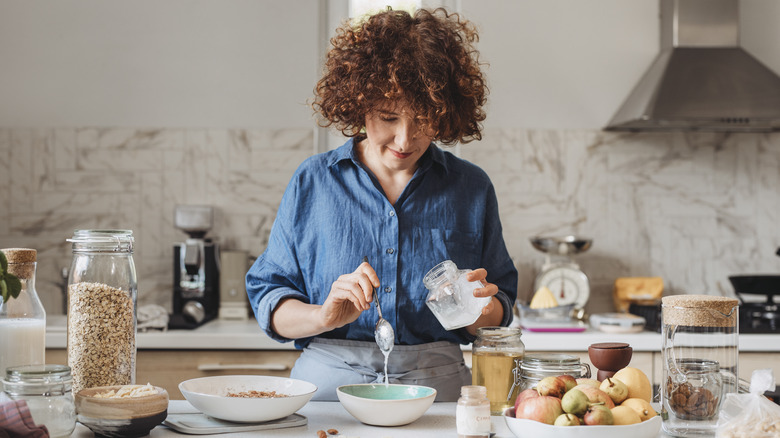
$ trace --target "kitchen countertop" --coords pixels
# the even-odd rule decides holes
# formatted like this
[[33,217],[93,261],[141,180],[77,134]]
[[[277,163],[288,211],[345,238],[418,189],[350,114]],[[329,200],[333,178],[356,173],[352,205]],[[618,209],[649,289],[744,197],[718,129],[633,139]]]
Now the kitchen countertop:
[[[295,350],[292,342],[280,343],[273,340],[263,333],[254,319],[244,321],[233,321],[215,320],[193,330],[176,330],[141,332],[137,334],[136,344],[138,349],[191,349],[208,350],[212,349],[231,350]],[[527,351],[586,351],[588,345],[600,342],[622,342],[629,343],[635,352],[657,352],[661,350],[662,342],[661,334],[654,332],[646,332],[623,334],[612,334],[589,329],[580,333],[549,333],[524,331],[521,338]],[[739,335],[740,351],[747,352],[780,352],[780,333],[776,334],[743,334]],[[46,342],[47,348],[58,349],[66,348],[65,315],[53,315],[47,319]],[[470,351],[471,347],[467,345],[462,349]]]
[[[394,427],[381,427],[362,424],[353,417],[337,402],[310,402],[297,412],[307,418],[307,425],[282,429],[214,435],[189,435],[193,436],[217,436],[235,438],[264,436],[271,437],[315,437],[318,430],[338,429],[338,437],[347,438],[392,438],[396,437],[437,438],[444,436],[456,436],[456,426],[455,421],[456,402],[434,403],[422,417],[409,425]],[[495,432],[495,438],[515,438],[508,428],[503,417],[493,416],[492,421]],[[198,413],[186,400],[170,400],[168,413]],[[158,426],[150,432],[149,437],[177,437],[186,436],[164,426]],[[70,438],[89,438],[93,436],[92,432],[79,423]],[[660,430],[657,437],[668,437]]]

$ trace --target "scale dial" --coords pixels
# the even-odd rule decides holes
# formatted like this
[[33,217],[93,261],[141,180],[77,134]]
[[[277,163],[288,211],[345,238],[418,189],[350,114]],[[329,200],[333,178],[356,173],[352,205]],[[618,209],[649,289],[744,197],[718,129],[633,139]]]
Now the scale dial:
[[536,280],[535,291],[544,286],[548,287],[560,305],[565,305],[574,304],[576,308],[583,308],[587,302],[590,292],[588,278],[578,267],[569,265],[559,265],[549,267],[540,273]]

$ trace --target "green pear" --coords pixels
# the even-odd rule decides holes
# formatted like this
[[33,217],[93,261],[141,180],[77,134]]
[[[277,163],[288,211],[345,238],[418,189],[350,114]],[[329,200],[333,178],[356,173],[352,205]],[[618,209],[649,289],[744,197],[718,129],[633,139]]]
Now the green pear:
[[564,412],[576,415],[582,415],[587,411],[590,401],[587,395],[583,392],[577,389],[573,389],[566,392],[562,398],[561,404]]
[[577,416],[570,413],[565,413],[557,417],[554,423],[555,426],[576,426],[581,425],[579,418]]

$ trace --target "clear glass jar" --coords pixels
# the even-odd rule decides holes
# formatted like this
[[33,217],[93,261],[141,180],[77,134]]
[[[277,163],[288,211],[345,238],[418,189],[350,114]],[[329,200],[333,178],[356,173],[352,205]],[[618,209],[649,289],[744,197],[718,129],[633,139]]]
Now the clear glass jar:
[[477,330],[477,338],[472,345],[472,385],[487,387],[487,396],[491,403],[490,412],[494,415],[502,415],[505,408],[513,406],[516,398],[520,391],[520,381],[519,376],[521,363],[524,361],[525,347],[521,339],[521,329],[512,327],[482,327]]
[[661,413],[663,428],[667,434],[683,437],[705,435],[713,435],[716,431],[718,407],[725,394],[738,392],[738,300],[725,297],[701,295],[677,295],[662,298],[662,336],[663,372],[661,389]]
[[426,300],[426,304],[446,330],[452,330],[473,324],[480,316],[483,308],[491,301],[493,297],[475,297],[472,292],[477,288],[481,288],[485,285],[480,281],[469,282],[466,278],[466,274],[472,270],[459,270],[456,264],[449,259],[440,263],[430,270],[423,278],[423,283],[429,291]]
[[3,382],[4,390],[12,400],[24,400],[29,408],[32,419],[36,425],[45,425],[51,437],[67,437],[73,432],[76,422],[76,415],[74,401],[71,389],[71,375],[69,366],[46,364],[42,365],[30,365],[7,368]]
[[98,386],[135,384],[136,346],[136,316],[137,286],[136,273],[133,258],[133,238],[131,230],[77,230],[69,241],[72,245],[73,257],[68,280],[67,344],[68,364],[71,368],[73,380],[73,391],[77,393],[81,389]]
[[18,278],[21,284],[21,290],[17,298],[10,298],[6,303],[0,296],[0,376],[4,375],[6,367],[39,364],[45,363],[45,336],[46,314],[35,288],[35,278],[37,263],[37,253],[36,249],[18,248],[1,249],[8,261],[7,272]]
[[521,391],[527,389],[534,388],[539,381],[546,377],[555,377],[561,375],[570,375],[575,378],[591,378],[591,372],[589,364],[580,362],[580,360],[577,356],[558,353],[536,353],[526,355],[521,365],[520,375],[521,377]]
[[463,386],[461,389],[461,396],[457,402],[456,411],[456,426],[458,438],[489,438],[492,429],[490,406],[490,402],[487,397],[487,389],[483,386]]

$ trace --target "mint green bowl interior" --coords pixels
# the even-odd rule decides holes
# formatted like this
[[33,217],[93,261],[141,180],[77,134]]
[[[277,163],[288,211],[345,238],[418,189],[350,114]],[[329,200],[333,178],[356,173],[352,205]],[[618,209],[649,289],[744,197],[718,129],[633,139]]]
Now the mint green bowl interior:
[[397,384],[386,386],[383,384],[370,384],[368,385],[348,385],[338,388],[342,392],[357,397],[374,400],[405,400],[423,398],[434,394],[434,389],[422,386],[398,385]]

